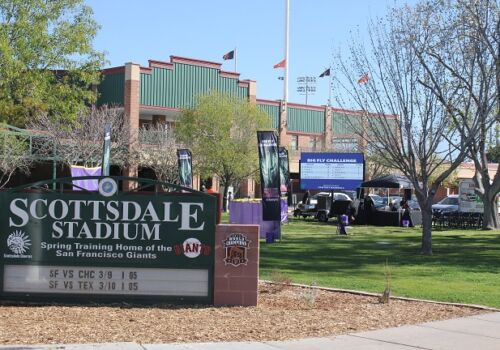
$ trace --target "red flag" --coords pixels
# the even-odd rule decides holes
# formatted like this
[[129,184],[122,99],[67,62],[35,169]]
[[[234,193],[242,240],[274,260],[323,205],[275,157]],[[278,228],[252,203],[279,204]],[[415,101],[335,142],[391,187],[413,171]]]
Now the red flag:
[[286,64],[286,60],[284,58],[283,60],[273,66],[273,68],[284,68]]
[[369,78],[368,73],[363,74],[360,78],[359,78],[357,82],[359,83],[357,84],[364,84],[368,82]]

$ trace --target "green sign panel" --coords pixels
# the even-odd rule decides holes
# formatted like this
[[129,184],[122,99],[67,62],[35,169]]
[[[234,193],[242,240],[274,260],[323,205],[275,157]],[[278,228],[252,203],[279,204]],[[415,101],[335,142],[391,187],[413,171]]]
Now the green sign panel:
[[34,191],[4,192],[0,194],[0,203],[2,210],[0,214],[0,295],[4,298],[30,295],[53,298],[72,298],[84,295],[89,299],[133,299],[162,300],[183,299],[210,303],[212,299],[216,198],[196,191],[183,191],[164,193],[116,193],[116,182],[110,177],[100,181],[99,192],[73,192],[65,193]]

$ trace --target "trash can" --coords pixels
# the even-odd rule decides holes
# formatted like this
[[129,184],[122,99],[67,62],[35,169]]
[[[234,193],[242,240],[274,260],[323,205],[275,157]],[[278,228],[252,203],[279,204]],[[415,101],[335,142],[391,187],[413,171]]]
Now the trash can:
[[274,234],[274,232],[266,232],[266,243],[274,243],[275,239]]

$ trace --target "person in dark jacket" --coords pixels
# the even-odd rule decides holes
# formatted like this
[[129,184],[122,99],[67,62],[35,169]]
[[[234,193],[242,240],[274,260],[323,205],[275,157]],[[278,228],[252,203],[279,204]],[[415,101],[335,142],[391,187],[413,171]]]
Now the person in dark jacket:
[[306,191],[303,196],[302,198],[302,202],[304,205],[307,204],[308,199],[310,194],[309,190],[306,190]]
[[408,226],[412,226],[411,222],[410,209],[407,200],[401,200],[400,207],[402,211],[401,222],[401,226],[405,226],[405,224],[404,224],[406,221]]

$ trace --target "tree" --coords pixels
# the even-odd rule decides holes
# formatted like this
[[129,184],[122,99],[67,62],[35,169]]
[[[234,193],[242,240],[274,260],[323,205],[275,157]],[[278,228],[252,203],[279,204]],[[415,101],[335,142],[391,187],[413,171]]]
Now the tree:
[[99,82],[99,69],[104,62],[103,54],[94,50],[91,45],[99,27],[92,18],[92,9],[84,4],[84,0],[0,0],[0,121],[19,126],[25,126],[27,122],[42,112],[62,118],[74,119],[81,108],[95,101],[96,95],[91,86]]
[[[500,121],[500,15],[499,2],[492,0],[459,0],[447,1],[433,0],[419,5],[415,14],[419,21],[426,23],[426,29],[417,35],[411,36],[412,29],[407,28],[409,39],[421,64],[425,69],[429,79],[422,83],[433,93],[446,110],[454,122],[453,126],[466,138],[474,135],[473,142],[468,144],[469,156],[474,163],[476,170],[474,178],[477,193],[484,203],[484,212],[483,229],[494,229],[500,227],[496,203],[496,197],[500,190],[500,164],[493,179],[488,172],[488,156],[489,148],[495,146],[488,143],[488,133],[492,133]],[[478,121],[480,128],[474,128]]]
[[224,198],[227,197],[228,187],[256,174],[258,170],[258,154],[256,130],[270,127],[270,119],[268,115],[250,102],[216,92],[212,92],[198,97],[194,107],[183,111],[175,132],[180,140],[190,148],[196,161],[194,168],[203,176],[217,175],[224,189]]
[[488,162],[496,163],[500,163],[500,145],[496,145],[498,146],[491,146],[488,150],[487,154],[486,154]]
[[149,128],[141,128],[139,131],[141,146],[139,158],[139,165],[145,167],[151,168],[154,172],[158,180],[174,184],[179,182],[178,162],[176,151],[179,147],[172,131],[160,123]]
[[27,141],[27,135],[20,132],[9,131],[5,125],[0,125],[0,189],[4,187],[9,181],[12,175],[17,171],[28,175],[33,162],[33,159],[29,152]]
[[54,150],[52,143],[42,144],[39,152],[48,156],[56,156],[58,160],[69,165],[82,165],[86,167],[96,167],[101,165],[103,148],[104,130],[106,125],[111,125],[111,132],[112,142],[110,156],[110,163],[122,167],[128,165],[134,165],[137,161],[137,139],[131,138],[128,125],[124,120],[122,108],[112,108],[104,106],[80,111],[74,121],[70,122],[66,120],[56,120],[46,114],[39,115],[32,124],[32,128],[39,131],[53,140],[57,154],[53,154]]
[[348,59],[338,58],[340,74],[335,81],[346,95],[338,101],[344,105],[348,103],[362,109],[365,113],[361,118],[351,118],[351,127],[358,136],[365,140],[371,150],[386,164],[402,173],[411,181],[422,212],[422,227],[421,254],[432,255],[432,205],[434,196],[440,183],[450,175],[460,164],[466,156],[470,139],[461,137],[454,127],[446,109],[442,106],[432,92],[421,83],[428,81],[429,77],[416,56],[413,46],[409,43],[407,33],[401,29],[409,28],[418,32],[425,29],[425,24],[415,21],[413,8],[406,7],[392,10],[386,18],[372,24],[369,35],[370,45],[366,48],[359,40],[352,43]]
[[[392,172],[395,169],[391,169],[390,164],[385,164],[384,159],[378,156],[375,150],[369,148],[364,151],[365,167],[365,179],[372,179]],[[354,133],[351,136],[356,138],[351,138],[346,142],[339,142],[334,144],[332,150],[336,152],[345,153],[358,152],[362,152],[362,148],[359,141],[364,144],[364,140],[358,140],[357,134],[352,130],[350,131]],[[347,127],[351,126],[352,123],[348,119],[354,117],[354,115],[349,116],[348,114],[344,114],[342,118],[346,120]],[[323,149],[322,151],[328,151]]]
[[371,179],[385,175],[386,175],[394,171],[391,167],[391,163],[387,164],[385,159],[378,155],[378,151],[376,148],[374,151],[368,150],[365,154],[365,165],[366,167],[365,172],[365,176],[367,179]]

